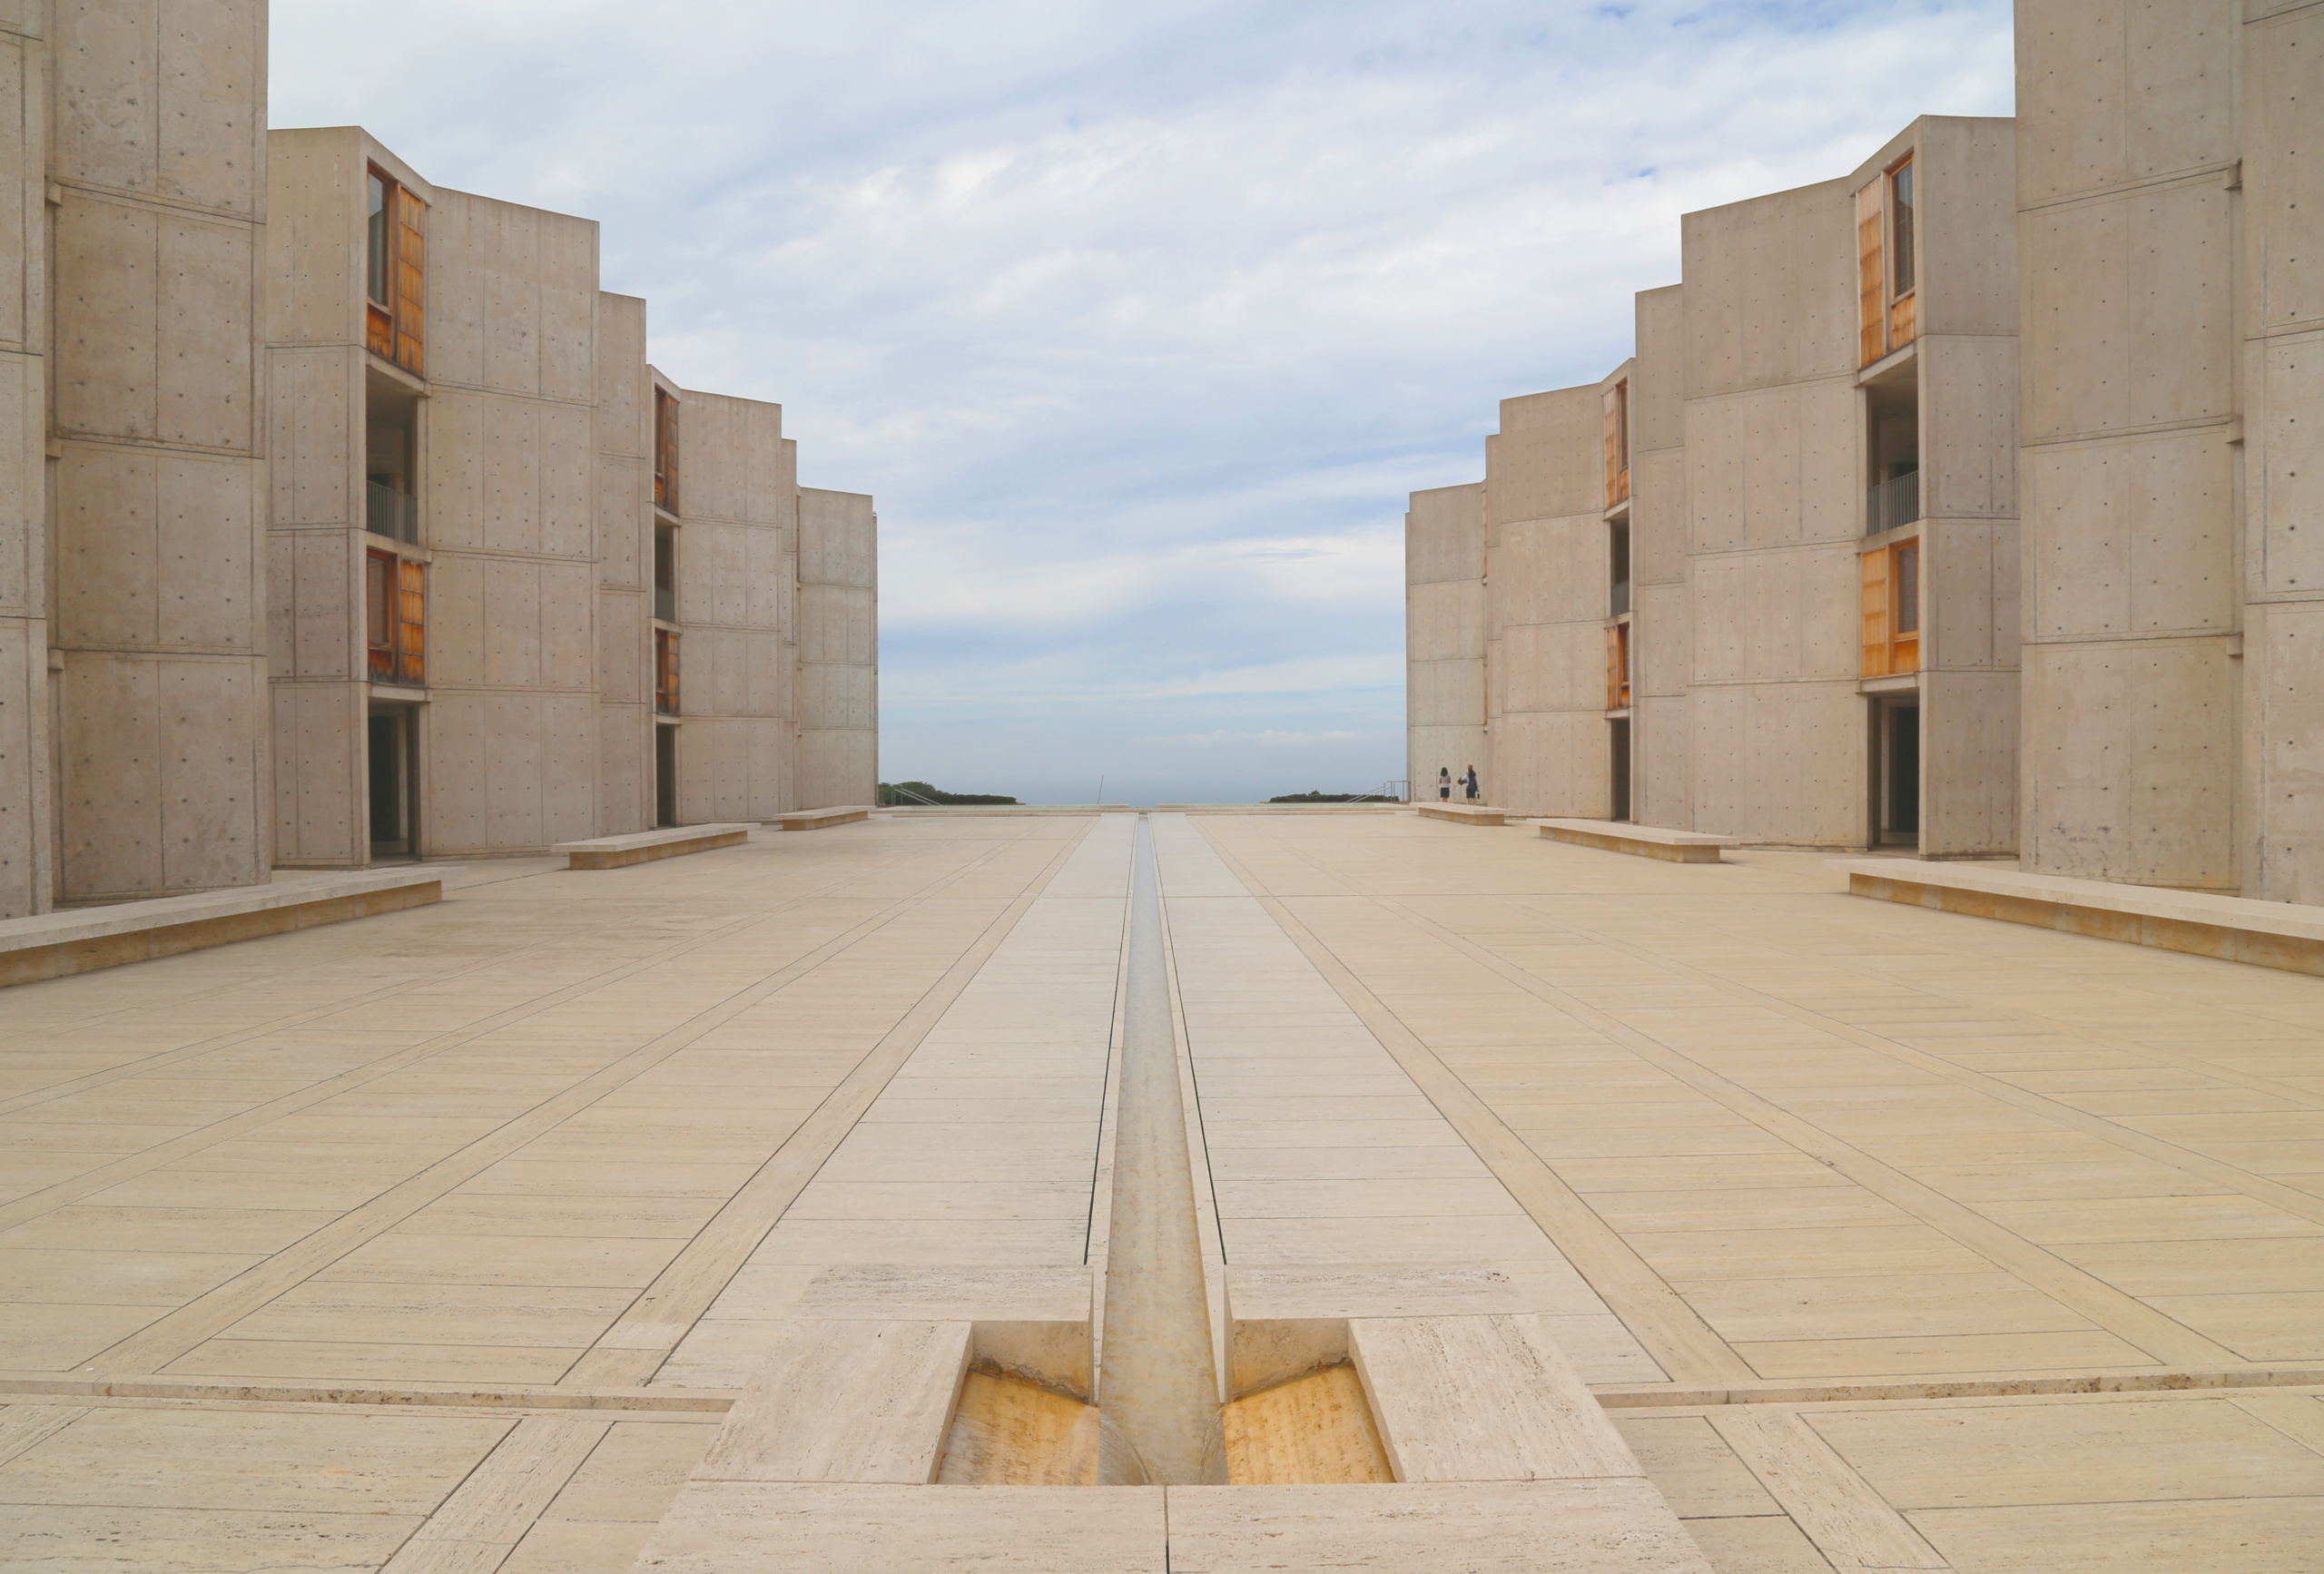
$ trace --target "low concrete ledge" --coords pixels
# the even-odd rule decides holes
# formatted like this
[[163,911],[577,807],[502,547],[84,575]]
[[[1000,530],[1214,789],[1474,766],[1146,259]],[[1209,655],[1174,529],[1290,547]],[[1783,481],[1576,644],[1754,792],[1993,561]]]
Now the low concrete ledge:
[[868,820],[872,812],[872,806],[842,806],[793,812],[768,822],[782,831],[807,831]]
[[1740,839],[1609,821],[1558,818],[1540,821],[1540,835],[1559,842],[1684,863],[1714,863],[1721,861],[1721,849],[1738,846]]
[[1421,817],[1441,820],[1480,826],[1503,826],[1506,822],[1506,812],[1500,809],[1472,807],[1438,801],[1420,802],[1417,810]]
[[1832,860],[1829,865],[1848,874],[1850,894],[2313,975],[2324,975],[2324,908],[2027,873],[1962,863],[1890,859]]
[[749,823],[714,823],[666,828],[650,831],[557,843],[550,851],[567,855],[569,870],[600,870],[625,867],[646,861],[688,854],[742,843],[755,827]]
[[440,901],[443,880],[459,867],[422,865],[298,878],[275,883],[0,920],[0,988],[64,976]]

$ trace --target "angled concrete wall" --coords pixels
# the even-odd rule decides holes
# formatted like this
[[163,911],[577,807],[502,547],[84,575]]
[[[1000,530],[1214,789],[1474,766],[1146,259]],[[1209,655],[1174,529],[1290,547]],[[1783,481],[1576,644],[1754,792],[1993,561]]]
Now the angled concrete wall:
[[1692,829],[1690,740],[1692,728],[1689,678],[1692,628],[1689,609],[1689,511],[1684,446],[1685,309],[1683,286],[1674,285],[1637,294],[1635,305],[1637,353],[1630,393],[1630,545],[1633,582],[1632,819],[1640,823],[1680,830]]
[[793,646],[798,499],[793,448],[782,438],[782,408],[770,403],[688,390],[682,392],[682,516],[677,556],[677,612],[682,632],[682,719],[678,746],[681,822],[766,820],[793,807],[798,747]]
[[[44,181],[47,161],[47,116],[28,111],[0,119],[0,919],[46,911],[54,902],[55,834],[50,781],[49,570],[44,448],[46,430],[48,344]],[[23,109],[44,104],[47,62],[38,7],[27,5],[0,19],[0,96]]]
[[598,835],[644,831],[655,824],[653,644],[654,510],[651,433],[653,382],[645,360],[647,313],[644,300],[600,291],[598,302],[596,462],[597,546]]
[[877,520],[870,496],[802,487],[798,490],[798,672],[800,762],[795,808],[811,808],[875,802],[878,770],[877,610]]
[[1609,747],[1606,717],[1606,635],[1609,549],[1605,522],[1601,389],[1595,384],[1502,400],[1500,432],[1490,438],[1483,498],[1487,556],[1488,722],[1494,775],[1483,784],[1486,801],[1528,814],[1602,817],[1609,812]]
[[1863,532],[1862,448],[1856,375],[1853,182],[1837,180],[1684,216],[1681,220],[1686,341],[1683,448],[1689,512],[1692,830],[1781,844],[1861,847],[1867,834],[1866,707],[1858,694],[1857,542]]
[[[53,707],[57,900],[89,901],[257,883],[271,867],[270,765],[261,550],[264,478],[258,248],[265,215],[265,7],[261,0],[57,6],[46,63],[54,104],[48,247],[65,288],[18,298],[20,313],[44,297],[57,354],[50,379]],[[34,396],[22,361],[0,394],[0,427],[21,432],[6,403]],[[12,197],[20,219],[36,211],[20,182]],[[42,96],[23,100],[26,122],[41,119]]]
[[2236,473],[2238,341],[2234,282],[2238,8],[2228,0],[2181,0],[2143,7],[2065,0],[2019,11],[2017,33],[2024,612],[2021,841],[2025,867],[2041,872],[2201,889],[2239,888],[2238,737],[2241,698]]
[[1407,771],[1410,794],[1415,801],[1435,797],[1440,769],[1457,776],[1472,762],[1487,783],[1495,780],[1486,726],[1485,669],[1487,610],[1482,483],[1413,492],[1405,519],[1407,667]]
[[2244,769],[2241,877],[2246,895],[2312,904],[2324,902],[2324,6],[2275,6],[2241,28],[2241,278],[2239,291],[2245,517],[2242,534]]

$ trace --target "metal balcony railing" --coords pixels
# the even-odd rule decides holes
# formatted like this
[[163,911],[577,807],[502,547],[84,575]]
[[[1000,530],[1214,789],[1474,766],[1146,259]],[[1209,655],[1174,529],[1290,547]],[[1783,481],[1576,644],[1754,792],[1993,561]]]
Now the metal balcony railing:
[[414,545],[418,544],[418,507],[416,498],[399,493],[377,482],[366,481],[367,528],[370,533]]
[[1916,469],[1873,486],[1868,492],[1866,535],[1876,534],[1915,522],[1921,518],[1919,478]]

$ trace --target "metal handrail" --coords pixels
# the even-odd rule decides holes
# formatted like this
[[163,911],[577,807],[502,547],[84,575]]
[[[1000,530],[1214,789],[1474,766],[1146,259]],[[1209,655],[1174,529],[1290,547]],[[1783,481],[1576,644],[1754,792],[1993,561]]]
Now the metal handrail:
[[366,527],[370,533],[414,545],[419,541],[417,499],[375,481],[366,481]]
[[1873,486],[1868,492],[1866,535],[1876,534],[1915,522],[1922,517],[1918,471],[1914,470]]

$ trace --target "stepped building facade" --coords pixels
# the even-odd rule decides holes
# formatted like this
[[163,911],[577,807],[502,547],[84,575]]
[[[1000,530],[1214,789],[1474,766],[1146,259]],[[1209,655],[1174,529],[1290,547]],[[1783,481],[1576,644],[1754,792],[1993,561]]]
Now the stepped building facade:
[[[2097,5],[2020,9],[2016,119],[1920,118],[1844,177],[1683,216],[1681,282],[1636,296],[1635,355],[1597,383],[1504,400],[1480,484],[1413,494],[1408,516],[1409,774],[1419,784],[1473,762],[1492,801],[1528,814],[1618,819],[1794,847],[1909,850],[1925,858],[2020,857],[2031,871],[2318,902],[2324,892],[2324,575],[2310,457],[2324,370],[2324,271],[2299,263],[2324,213],[2299,101],[2324,46],[2324,7],[2295,6],[2248,23],[2232,7],[2185,0],[2133,15]],[[2177,66],[2160,76],[2141,64],[2167,35]]]
[[0,416],[0,915],[262,882],[276,867],[359,868],[383,860],[530,854],[566,840],[872,800],[876,772],[876,524],[868,497],[802,488],[780,406],[683,388],[645,361],[646,303],[600,289],[596,222],[439,187],[359,129],[265,130],[263,5],[206,8],[200,27],[110,0],[0,25],[0,67],[28,110],[0,131],[18,178],[1,209]]

